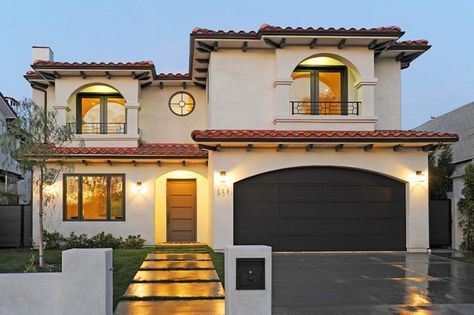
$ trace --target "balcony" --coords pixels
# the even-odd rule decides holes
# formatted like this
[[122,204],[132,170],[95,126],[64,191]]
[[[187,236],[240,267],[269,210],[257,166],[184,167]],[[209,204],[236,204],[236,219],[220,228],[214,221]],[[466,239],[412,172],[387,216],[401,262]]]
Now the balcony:
[[359,101],[290,101],[291,107],[291,111],[292,115],[314,115],[325,116],[329,115],[336,116],[358,116],[360,112],[360,108],[361,102]]
[[68,123],[70,129],[75,131],[76,134],[111,134],[115,135],[122,134],[127,134],[127,127],[126,123]]

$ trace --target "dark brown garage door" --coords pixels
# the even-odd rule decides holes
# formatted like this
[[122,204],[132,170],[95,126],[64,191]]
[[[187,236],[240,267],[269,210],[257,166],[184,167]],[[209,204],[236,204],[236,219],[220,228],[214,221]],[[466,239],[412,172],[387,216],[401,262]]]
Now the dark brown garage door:
[[329,167],[305,167],[279,170],[255,176],[235,183],[234,188],[234,244],[239,245],[259,244],[272,246],[274,251],[363,250],[406,250],[405,237],[405,183],[377,174],[353,169]]

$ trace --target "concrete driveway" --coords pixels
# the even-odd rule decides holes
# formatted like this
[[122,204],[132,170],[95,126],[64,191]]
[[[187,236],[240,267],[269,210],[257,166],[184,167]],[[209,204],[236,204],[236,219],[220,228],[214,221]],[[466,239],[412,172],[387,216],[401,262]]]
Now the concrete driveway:
[[273,314],[378,314],[382,313],[397,314],[440,314],[474,314],[474,265],[428,254],[390,253],[376,252],[372,253],[273,253]]

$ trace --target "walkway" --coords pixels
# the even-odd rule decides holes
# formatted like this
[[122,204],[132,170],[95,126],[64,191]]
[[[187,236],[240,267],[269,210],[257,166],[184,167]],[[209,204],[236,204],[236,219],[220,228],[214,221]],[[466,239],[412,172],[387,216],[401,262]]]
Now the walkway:
[[209,254],[203,249],[184,247],[180,248],[172,247],[168,248],[164,246],[152,253],[148,254],[125,293],[115,312],[116,315],[135,314],[143,315],[148,314],[224,314],[225,310],[224,291]]

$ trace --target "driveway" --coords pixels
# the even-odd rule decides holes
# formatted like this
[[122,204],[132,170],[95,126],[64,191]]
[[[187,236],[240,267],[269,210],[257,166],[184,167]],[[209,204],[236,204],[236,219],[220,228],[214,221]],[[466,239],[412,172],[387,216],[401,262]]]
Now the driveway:
[[441,313],[474,314],[474,265],[432,255],[395,252],[386,253],[376,252],[372,253],[273,253],[273,314],[378,314],[382,313],[405,314],[411,313],[422,314]]

